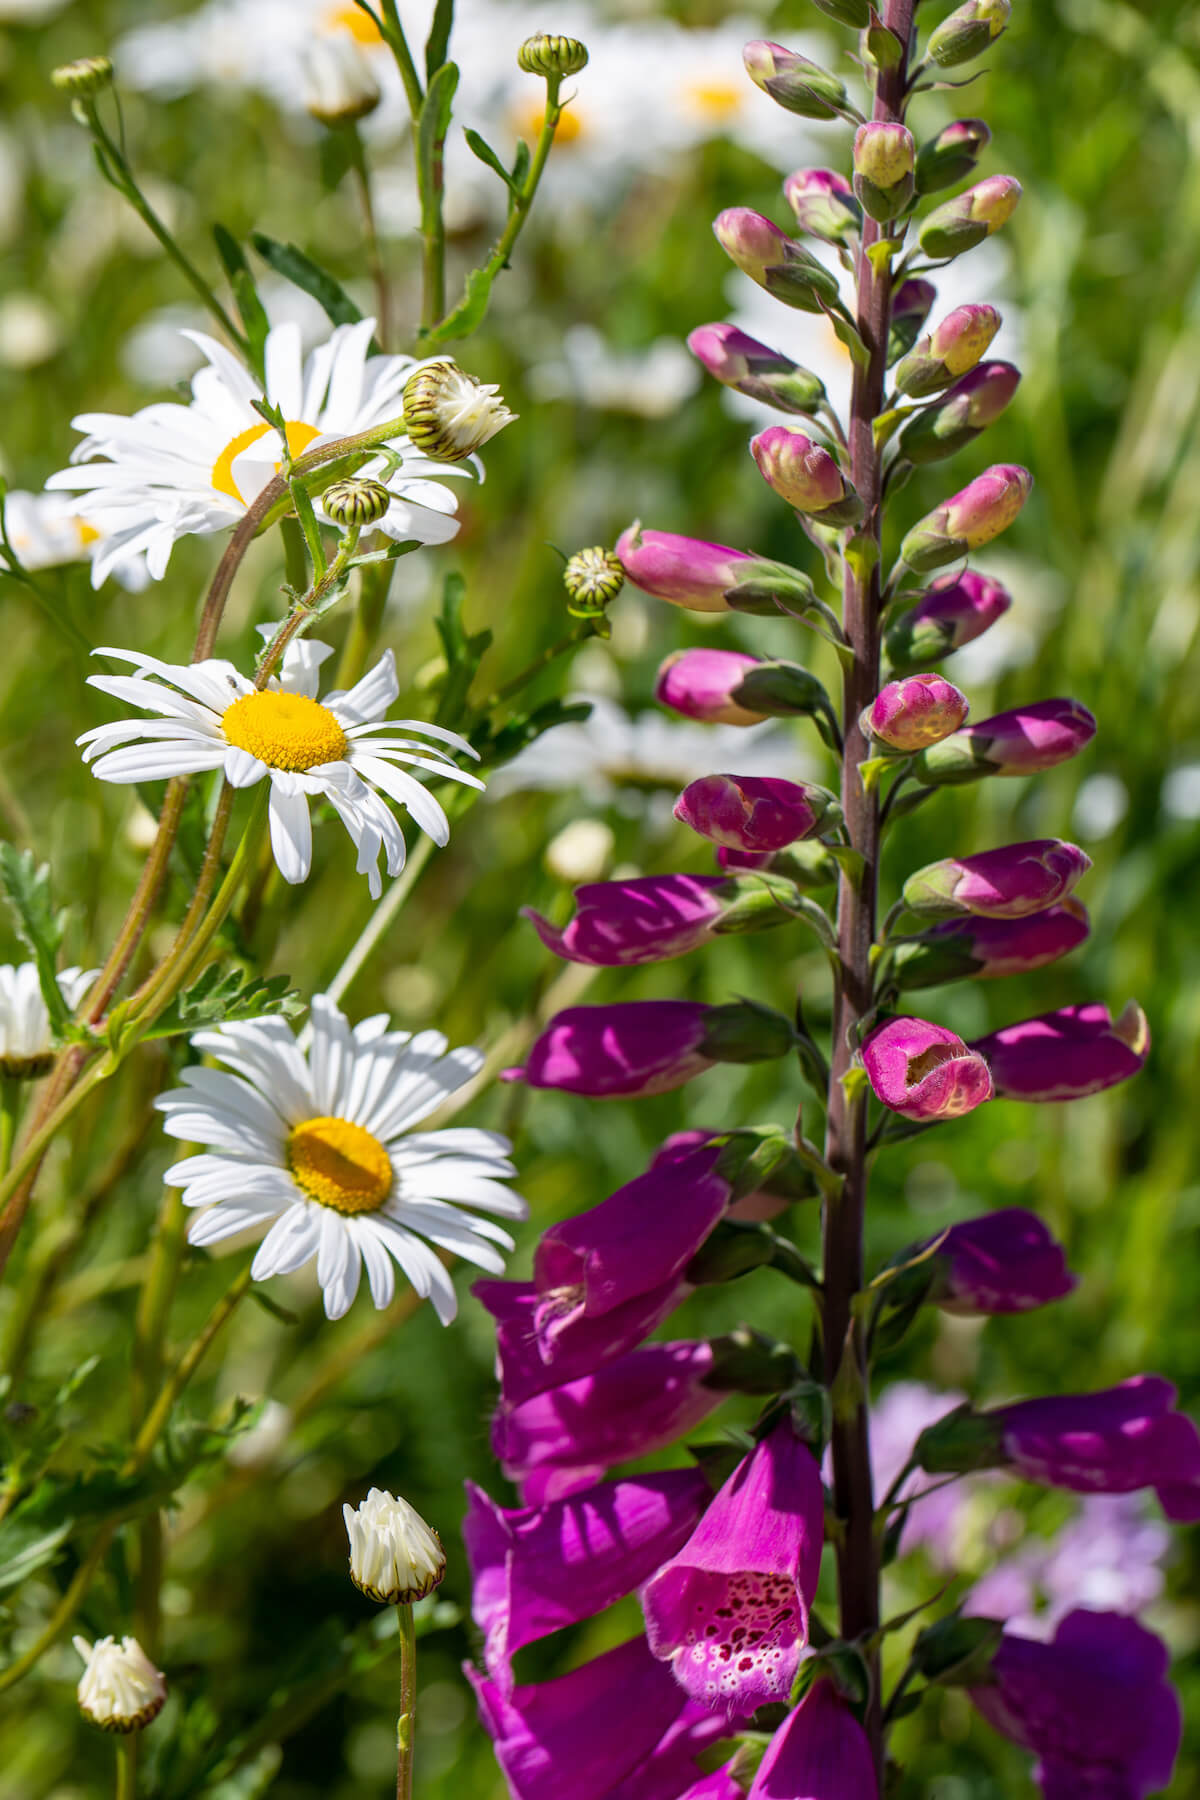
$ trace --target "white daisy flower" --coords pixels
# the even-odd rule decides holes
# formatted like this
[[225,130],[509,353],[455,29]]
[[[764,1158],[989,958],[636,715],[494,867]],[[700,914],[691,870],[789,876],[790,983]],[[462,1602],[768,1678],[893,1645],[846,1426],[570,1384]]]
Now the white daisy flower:
[[256,1226],[270,1225],[251,1266],[254,1280],[294,1272],[315,1257],[327,1317],[340,1318],[354,1301],[364,1266],[375,1307],[389,1306],[395,1292],[393,1258],[421,1298],[430,1298],[443,1324],[456,1316],[456,1293],[438,1251],[456,1254],[488,1271],[501,1273],[513,1240],[502,1227],[465,1209],[469,1206],[510,1220],[525,1217],[525,1203],[501,1183],[514,1174],[508,1139],[482,1129],[411,1130],[478,1072],[485,1058],[477,1048],[449,1048],[441,1032],[389,1032],[386,1014],[369,1018],[353,1028],[328,996],[313,998],[310,1050],[302,1054],[290,1027],[278,1018],[231,1024],[193,1035],[193,1049],[226,1065],[220,1070],[195,1065],[183,1071],[184,1086],[157,1099],[168,1135],[210,1147],[167,1170],[166,1181],[182,1188],[184,1205],[203,1209],[189,1226],[189,1242],[206,1246]]
[[124,1636],[119,1643],[111,1635],[90,1643],[80,1635],[71,1640],[86,1666],[76,1688],[79,1707],[87,1719],[104,1730],[124,1734],[145,1728],[161,1711],[167,1696],[166,1682],[134,1637]]
[[[0,965],[0,1072],[7,1076],[30,1078],[46,1073],[52,1060],[52,1027],[39,982],[36,966],[31,962],[18,965]],[[98,972],[71,967],[58,973],[57,983],[67,1005],[73,1011],[88,991]]]
[[[131,415],[82,414],[71,423],[88,434],[72,455],[74,466],[51,475],[46,487],[79,491],[77,510],[104,540],[93,562],[93,584],[98,586],[119,558],[144,552],[151,577],[161,580],[175,542],[184,535],[213,533],[234,525],[282,465],[280,436],[253,408],[264,392],[257,378],[231,351],[201,332],[186,332],[208,360],[192,379],[192,403],[154,403]],[[305,359],[297,322],[282,322],[268,333],[265,349],[266,399],[284,413],[288,451],[294,457],[336,438],[366,430],[400,414],[403,388],[418,363],[406,355],[368,355],[375,321],[368,319],[338,328]],[[423,456],[401,431],[387,445],[402,461],[392,474],[383,460],[373,459],[358,472],[383,481],[395,499],[376,528],[395,539],[443,544],[456,534],[455,495],[431,475],[447,475],[446,466]]]
[[310,798],[327,799],[342,820],[358,851],[357,872],[367,874],[372,898],[383,891],[377,862],[382,849],[390,876],[404,868],[405,842],[400,826],[377,790],[397,802],[440,847],[448,842],[449,824],[441,804],[400,763],[480,789],[483,783],[455,766],[450,751],[478,758],[464,737],[432,723],[383,717],[400,692],[391,650],[353,688],[316,698],[320,667],[333,650],[318,641],[294,639],[286,650],[279,673],[260,691],[227,660],[211,659],[188,665],[171,665],[140,653],[102,647],[96,654],[135,665],[134,676],[89,677],[89,685],[160,716],[154,720],[125,719],[87,731],[77,741],[97,778],[122,784],[141,783],[220,769],[233,787],[248,787],[267,777],[270,783],[269,816],[272,851],[283,878],[294,885],[308,878],[312,854]]
[[[84,520],[65,496],[11,489],[5,496],[5,524],[9,540],[24,568],[32,572],[84,560],[94,560],[103,542],[98,531]],[[112,572],[122,586],[133,592],[141,591],[150,580],[144,555],[136,554],[120,558],[112,564]]]

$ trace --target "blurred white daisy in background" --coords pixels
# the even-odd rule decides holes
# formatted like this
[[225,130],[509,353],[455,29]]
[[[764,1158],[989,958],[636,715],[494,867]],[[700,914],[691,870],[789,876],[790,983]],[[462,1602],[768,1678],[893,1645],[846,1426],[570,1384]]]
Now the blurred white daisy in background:
[[[31,1078],[46,1072],[52,1060],[52,1028],[35,965],[31,962],[18,965],[0,965],[0,1074],[16,1078]],[[58,973],[56,980],[67,1006],[73,1011],[84,997],[98,972],[71,967]]]
[[386,1014],[368,1018],[353,1028],[331,1000],[320,994],[312,1000],[311,1049],[302,1053],[288,1024],[276,1018],[226,1025],[192,1037],[194,1051],[226,1065],[220,1070],[193,1065],[183,1072],[183,1086],[157,1099],[168,1135],[209,1147],[169,1168],[165,1180],[182,1188],[184,1205],[201,1210],[188,1227],[189,1242],[203,1247],[255,1227],[269,1226],[250,1270],[255,1281],[296,1271],[315,1257],[327,1316],[342,1317],[355,1299],[364,1267],[375,1307],[386,1308],[395,1294],[393,1259],[421,1298],[430,1298],[443,1324],[456,1316],[455,1291],[438,1251],[451,1253],[498,1274],[513,1243],[507,1231],[467,1207],[514,1221],[527,1216],[523,1200],[501,1184],[514,1174],[508,1139],[480,1128],[412,1131],[479,1071],[485,1058],[477,1048],[450,1049],[442,1033],[389,1031]]
[[[130,415],[81,414],[71,423],[89,434],[73,453],[73,466],[50,476],[47,489],[79,491],[78,511],[105,539],[93,563],[93,583],[97,586],[120,556],[145,551],[150,575],[160,580],[180,536],[212,533],[234,525],[282,465],[280,435],[254,410],[253,401],[264,396],[258,380],[232,352],[201,332],[187,332],[207,360],[192,381],[192,404],[154,403]],[[369,355],[375,322],[370,318],[336,328],[326,342],[303,357],[300,326],[293,320],[272,327],[265,346],[266,399],[284,413],[288,451],[294,458],[332,439],[362,431],[399,415],[404,386],[418,363],[404,355]],[[394,500],[375,528],[398,540],[444,543],[456,534],[455,495],[431,475],[452,472],[420,453],[401,432],[387,443],[402,462],[396,471],[374,458],[357,472],[384,481]]]
[[[103,541],[98,532],[81,518],[69,498],[55,494],[10,490],[4,497],[4,519],[9,542],[24,568],[32,572],[86,560],[94,561]],[[144,554],[133,553],[111,564],[111,573],[128,591],[139,592],[150,582]]]
[[699,366],[677,338],[662,337],[644,348],[625,349],[612,346],[595,327],[588,325],[569,326],[562,338],[561,356],[533,365],[529,372],[529,388],[537,399],[569,399],[592,409],[621,412],[647,418],[670,417],[697,389],[702,375]]
[[23,23],[36,23],[48,19],[64,9],[69,0],[0,0],[0,24]]
[[212,659],[188,665],[171,665],[140,653],[104,647],[96,654],[135,665],[134,676],[89,676],[89,685],[158,716],[154,720],[126,719],[91,729],[77,740],[97,778],[125,785],[220,769],[235,788],[270,780],[269,817],[272,851],[283,878],[293,884],[307,879],[313,858],[309,800],[325,798],[338,813],[358,851],[357,872],[367,874],[372,898],[383,891],[377,862],[382,850],[390,876],[399,873],[405,861],[405,836],[380,793],[401,805],[439,846],[448,842],[449,824],[441,804],[399,763],[479,789],[484,783],[456,767],[450,753],[478,756],[464,738],[437,725],[382,717],[399,695],[394,656],[390,650],[353,688],[316,699],[320,668],[333,649],[316,641],[294,639],[286,650],[280,672],[260,691],[226,659]]
[[[659,130],[664,147],[690,152],[703,143],[722,138],[742,146],[785,173],[807,162],[820,162],[829,154],[828,128],[784,111],[752,82],[743,65],[743,46],[763,35],[763,20],[739,15],[709,29],[691,29],[666,20],[644,28],[646,56],[653,60],[661,119]],[[788,48],[850,77],[856,72],[845,67],[834,41],[818,32],[787,32]]]

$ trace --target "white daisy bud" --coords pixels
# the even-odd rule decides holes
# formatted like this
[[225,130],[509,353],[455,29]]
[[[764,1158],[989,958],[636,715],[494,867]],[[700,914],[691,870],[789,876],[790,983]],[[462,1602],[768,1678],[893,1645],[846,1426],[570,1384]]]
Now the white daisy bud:
[[52,86],[75,97],[92,95],[112,85],[114,71],[111,59],[103,55],[80,58],[52,70],[50,78]]
[[330,520],[341,527],[368,526],[383,518],[392,503],[392,497],[383,483],[369,478],[355,477],[332,483],[320,497],[321,506]]
[[323,124],[334,126],[352,123],[372,113],[380,103],[381,91],[372,68],[349,32],[316,33],[303,48],[304,103],[309,114]]
[[410,1604],[429,1595],[440,1583],[445,1571],[445,1555],[438,1535],[405,1500],[373,1487],[364,1502],[356,1509],[344,1504],[343,1514],[349,1538],[351,1578],[355,1585],[372,1599],[387,1604]]
[[467,458],[516,417],[504,403],[495,384],[483,384],[448,359],[439,359],[416,370],[403,390],[403,413],[406,431],[414,447],[439,460],[453,463]]
[[580,72],[589,61],[589,54],[584,44],[575,38],[547,33],[537,33],[523,43],[518,51],[517,64],[523,71],[546,76],[568,76]]
[[91,1644],[84,1638],[76,1635],[72,1641],[86,1666],[77,1688],[78,1703],[85,1717],[107,1732],[128,1733],[143,1729],[159,1714],[166,1700],[167,1688],[163,1674],[156,1670],[135,1638],[126,1635],[119,1643],[110,1635]]
[[[35,1079],[45,1074],[53,1064],[52,1026],[34,963],[0,966],[0,1074],[13,1079]],[[74,1009],[95,980],[97,972],[70,968],[59,973],[58,984],[67,1006]]]

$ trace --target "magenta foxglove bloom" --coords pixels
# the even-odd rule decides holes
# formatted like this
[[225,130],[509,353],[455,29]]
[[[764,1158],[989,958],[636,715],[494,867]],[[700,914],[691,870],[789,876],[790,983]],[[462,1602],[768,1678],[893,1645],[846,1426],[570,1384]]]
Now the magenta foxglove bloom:
[[703,1777],[680,1796],[678,1800],[743,1800],[745,1791],[725,1767]]
[[712,1496],[708,1482],[699,1469],[684,1469],[601,1483],[570,1499],[540,1508],[505,1509],[472,1483],[467,1482],[468,1510],[462,1529],[472,1572],[472,1614],[485,1638],[485,1661],[489,1673],[506,1699],[512,1694],[511,1657],[526,1644],[596,1614],[634,1590],[687,1540]]
[[1139,1073],[1149,1052],[1149,1029],[1140,1008],[1131,1001],[1114,1022],[1103,1004],[1094,1002],[1065,1008],[1015,1023],[976,1041],[970,1047],[985,1058],[991,1070],[997,1096],[1039,1102],[1070,1100],[1098,1092]]
[[496,1372],[502,1402],[513,1406],[535,1395],[593,1373],[602,1364],[640,1346],[693,1290],[680,1278],[640,1294],[603,1314],[590,1317],[577,1308],[559,1309],[560,1296],[542,1294],[532,1282],[480,1280],[470,1290],[496,1320]]
[[886,638],[887,655],[894,669],[904,670],[937,661],[983,634],[1011,607],[1011,596],[1000,583],[970,570],[959,576],[943,576],[934,581],[921,600],[888,631]]
[[524,1502],[535,1506],[570,1497],[601,1479],[612,1466],[659,1450],[695,1426],[720,1404],[725,1395],[706,1383],[714,1367],[714,1353],[709,1343],[684,1341],[652,1344],[610,1361],[595,1372],[546,1391],[518,1404],[501,1403],[493,1420],[492,1447],[508,1478],[519,1484]]
[[698,778],[686,787],[674,807],[675,817],[718,845],[741,852],[772,853],[808,836],[819,828],[827,814],[829,797],[824,791],[782,778],[713,774]]
[[862,514],[862,506],[852,485],[847,481],[834,457],[805,434],[785,426],[769,426],[751,440],[750,449],[763,479],[786,503],[800,512],[815,515],[824,523],[842,525],[855,522]]
[[876,1097],[889,1109],[918,1122],[959,1117],[992,1097],[992,1082],[984,1057],[947,1029],[917,1018],[901,1017],[891,1019],[871,1033],[862,1046],[863,1064]]
[[967,782],[989,775],[1016,777],[1043,772],[1080,753],[1096,734],[1096,719],[1080,702],[1067,698],[1056,698],[1026,705],[964,727],[921,754],[915,767],[919,780],[937,785]]
[[1037,912],[1065,898],[1091,866],[1091,859],[1078,847],[1057,839],[1023,842],[964,857],[948,857],[916,871],[904,884],[903,898],[910,912],[928,916],[971,914],[1000,919],[1018,918]]
[[697,647],[672,653],[660,665],[654,695],[659,703],[686,717],[704,722],[748,726],[761,722],[767,715],[744,708],[733,698],[736,690],[748,672],[759,666],[760,659],[745,653],[715,648]]
[[895,942],[892,973],[904,989],[924,986],[968,976],[986,980],[1033,971],[1068,954],[1087,938],[1090,928],[1087,910],[1077,899],[1072,898],[1017,920],[969,918],[945,921],[916,936]]
[[1165,1644],[1134,1620],[1117,1613],[1076,1610],[1061,1620],[1052,1642],[1044,1643],[1005,1632],[991,1661],[992,1684],[970,1690],[974,1705],[993,1728],[1037,1757],[1037,1776],[1046,1800],[1142,1800],[1169,1785],[1181,1740],[1182,1720],[1178,1698],[1167,1681],[1168,1655]]
[[1023,1208],[1006,1208],[954,1225],[939,1238],[933,1256],[938,1271],[930,1298],[944,1311],[971,1316],[1021,1312],[1045,1305],[1070,1293],[1078,1283],[1067,1267],[1064,1250],[1040,1219]]
[[817,1461],[786,1419],[744,1459],[720,1490],[686,1544],[649,1579],[641,1594],[649,1644],[654,1655],[669,1663],[689,1697],[708,1708],[741,1715],[788,1695],[808,1636],[808,1616],[818,1580],[823,1539],[824,1491]]
[[723,385],[786,412],[806,414],[814,412],[825,398],[824,384],[815,374],[729,323],[713,323],[696,328],[688,335],[687,346],[709,373]]
[[612,967],[643,964],[680,956],[709,941],[724,911],[722,896],[736,890],[734,884],[720,877],[670,874],[582,885],[575,890],[576,915],[563,929],[557,928],[531,908],[522,909],[547,948],[560,957],[581,964]]
[[748,1800],[880,1800],[869,1741],[864,1730],[830,1680],[818,1679],[772,1740],[750,1787]]
[[621,534],[615,549],[629,580],[647,594],[694,612],[715,613],[732,610],[728,596],[745,585],[757,583],[786,597],[804,601],[811,596],[811,582],[801,572],[746,552],[715,543],[647,529],[636,523]]
[[872,735],[897,750],[911,753],[921,750],[954,732],[965,721],[969,708],[969,701],[955,686],[938,675],[926,673],[908,676],[887,684],[864,714],[864,725]]
[[523,1080],[533,1087],[554,1088],[598,1098],[626,1099],[670,1091],[707,1069],[714,1059],[704,1050],[709,1008],[700,1003],[681,1001],[647,1001],[567,1008],[555,1015],[531,1048],[524,1068],[503,1071],[502,1080]]
[[618,1646],[569,1674],[548,1682],[515,1688],[507,1698],[496,1684],[468,1665],[465,1671],[475,1690],[481,1718],[515,1800],[582,1800],[650,1800],[677,1792],[697,1774],[695,1755],[728,1726],[684,1702],[668,1671],[651,1656],[643,1637]]

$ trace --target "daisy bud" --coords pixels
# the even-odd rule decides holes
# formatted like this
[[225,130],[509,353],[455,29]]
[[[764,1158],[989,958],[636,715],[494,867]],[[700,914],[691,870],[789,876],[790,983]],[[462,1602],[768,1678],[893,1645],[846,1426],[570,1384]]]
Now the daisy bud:
[[930,333],[921,338],[895,368],[895,382],[898,389],[909,397],[921,398],[935,393],[972,369],[980,362],[1003,322],[999,312],[990,305],[968,304],[955,309]]
[[1020,382],[1020,373],[1013,365],[1003,362],[987,362],[972,370],[945,393],[941,400],[919,412],[905,427],[899,440],[902,456],[909,462],[920,465],[946,459],[971,442],[1008,407]]
[[839,78],[802,56],[770,41],[756,40],[745,44],[743,58],[747,72],[758,87],[788,111],[813,119],[828,120],[837,116],[846,106],[847,90]]
[[748,673],[758,668],[760,660],[749,654],[718,649],[694,648],[671,653],[660,666],[655,688],[655,698],[661,704],[685,717],[703,722],[748,726],[761,722],[768,715],[746,708],[734,698],[735,691]]
[[1140,1073],[1150,1049],[1148,1023],[1139,1006],[1131,1001],[1114,1022],[1106,1006],[1096,1003],[1068,1007],[1015,1023],[972,1043],[971,1049],[988,1059],[998,1096],[1037,1102],[1072,1100],[1098,1092]]
[[722,248],[734,263],[775,298],[798,309],[815,313],[822,311],[822,302],[831,303],[839,298],[839,286],[836,275],[761,214],[745,207],[725,209],[714,222],[713,231]]
[[915,752],[941,740],[959,727],[967,715],[969,703],[961,691],[936,674],[921,674],[902,678],[887,685],[863,715],[864,730],[900,752]]
[[439,461],[458,462],[470,456],[517,417],[499,397],[499,386],[482,383],[459,368],[451,359],[441,359],[418,368],[404,387],[402,401],[405,429],[414,446]]
[[915,142],[910,131],[901,124],[873,121],[859,126],[855,136],[853,150],[854,190],[863,208],[873,219],[885,223],[896,218],[904,210],[914,194]]
[[938,660],[980,636],[1008,611],[1012,598],[1003,584],[969,570],[960,576],[939,576],[916,606],[888,631],[884,645],[893,670],[904,670]]
[[887,360],[890,367],[910,349],[916,341],[937,297],[937,290],[931,282],[922,278],[909,278],[901,283],[893,295],[889,328]]
[[1086,940],[1090,928],[1087,910],[1078,900],[1071,898],[1017,920],[971,917],[946,921],[919,935],[896,942],[890,965],[890,975],[903,991],[965,978],[990,979],[1032,972],[1065,956]]
[[1029,471],[1017,465],[994,465],[920,521],[902,540],[900,558],[917,573],[924,573],[965,556],[968,551],[993,541],[1017,518],[1032,489],[1033,479]]
[[930,256],[939,259],[951,259],[974,247],[1005,224],[1015,210],[1021,196],[1021,185],[1014,177],[995,175],[985,179],[929,214],[921,226],[919,236],[921,248]]
[[568,559],[563,572],[563,584],[568,596],[567,611],[571,616],[587,620],[602,619],[608,606],[624,586],[625,572],[617,553],[602,546],[597,546],[578,551]]
[[521,70],[548,78],[569,76],[580,72],[588,64],[589,54],[583,42],[571,37],[545,33],[537,33],[525,40],[518,50],[517,61]]
[[[42,992],[36,965],[32,962],[19,965],[0,964],[0,1075],[11,1080],[35,1080],[46,1074],[54,1062],[54,1030]],[[68,1008],[74,1010],[94,982],[97,970],[85,971],[73,967],[60,972],[56,980]]]
[[839,172],[823,169],[802,169],[789,174],[784,183],[784,193],[801,229],[811,235],[828,242],[843,244],[856,237],[861,226],[862,213],[849,182]]
[[725,386],[789,413],[812,414],[825,399],[825,386],[816,375],[726,322],[699,327],[688,336],[688,347],[711,375]]
[[750,448],[763,479],[790,505],[800,512],[817,515],[822,523],[838,526],[852,524],[862,516],[862,504],[832,455],[804,434],[782,426],[771,426],[751,440]]
[[954,122],[946,126],[933,138],[921,146],[917,156],[915,175],[917,191],[924,194],[953,186],[973,173],[979,155],[991,140],[991,131],[981,119],[967,119]]
[[993,1097],[992,1081],[984,1057],[945,1028],[917,1018],[897,1016],[874,1030],[862,1046],[862,1059],[873,1091],[882,1104],[905,1118],[928,1123],[963,1115]]
[[926,51],[928,58],[942,68],[949,68],[970,60],[984,51],[1007,28],[1011,15],[1011,0],[966,0],[935,29],[929,38]]
[[431,1593],[444,1578],[446,1559],[439,1536],[405,1500],[373,1487],[358,1508],[343,1504],[343,1515],[349,1539],[351,1580],[370,1598],[384,1604],[410,1605]]
[[694,612],[751,611],[777,617],[778,602],[800,610],[814,599],[812,581],[802,571],[720,544],[642,528],[639,521],[624,531],[615,548],[627,578],[645,593]]
[[759,854],[779,851],[798,840],[816,834],[837,804],[831,794],[821,788],[776,777],[745,777],[729,774],[715,774],[698,778],[686,787],[674,807],[674,816],[701,835],[718,844],[739,851]]
[[303,47],[303,100],[309,115],[328,127],[351,124],[375,111],[381,100],[381,90],[369,62],[349,31],[313,32]]
[[80,1635],[71,1640],[86,1666],[76,1690],[79,1707],[88,1720],[107,1732],[126,1734],[144,1729],[161,1711],[167,1696],[166,1682],[134,1637],[124,1636],[119,1643],[110,1635],[91,1644]]
[[332,483],[320,496],[321,508],[333,523],[344,528],[367,527],[382,519],[392,503],[392,497],[382,483],[366,477],[354,477]]
[[1035,913],[1064,899],[1091,867],[1091,859],[1074,845],[1055,839],[1019,843],[967,857],[941,859],[913,873],[904,884],[903,899],[909,911],[924,917],[941,917],[968,914],[997,919],[1013,919]]
[[1057,698],[1027,705],[964,727],[921,754],[915,769],[920,781],[935,785],[958,785],[989,775],[1014,777],[1043,772],[1083,751],[1096,732],[1096,720],[1077,700]]
[[76,97],[92,96],[112,85],[114,74],[114,65],[108,56],[99,55],[77,59],[53,69],[50,78],[51,84],[58,90]]

